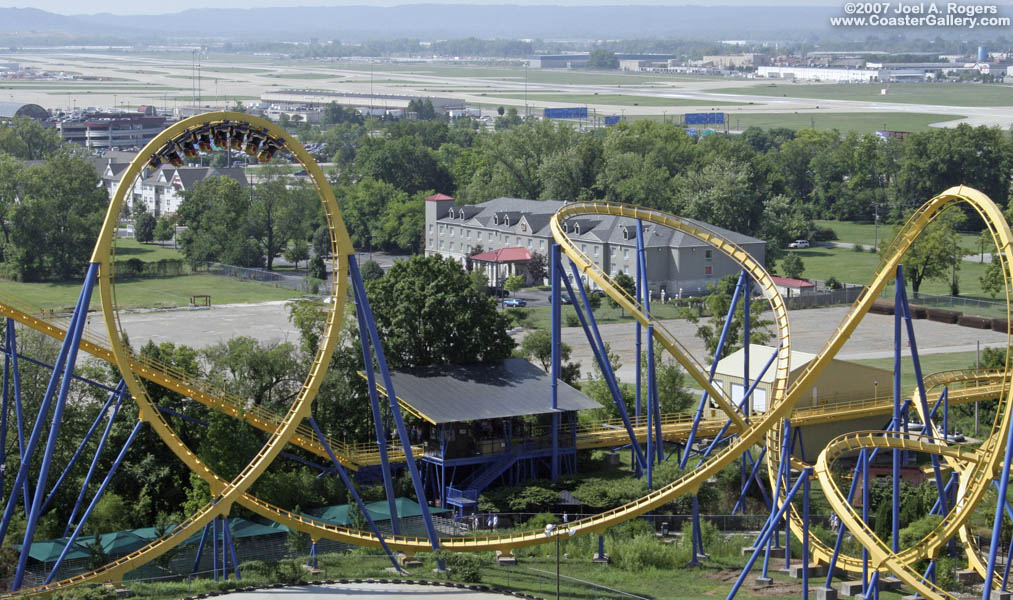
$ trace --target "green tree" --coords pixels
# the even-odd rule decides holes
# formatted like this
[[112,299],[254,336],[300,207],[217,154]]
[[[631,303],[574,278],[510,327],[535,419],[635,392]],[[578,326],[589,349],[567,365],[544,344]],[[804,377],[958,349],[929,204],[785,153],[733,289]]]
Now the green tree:
[[[903,260],[905,277],[910,282],[913,292],[917,294],[923,282],[927,279],[950,279],[960,268],[963,253],[956,227],[966,219],[965,214],[958,209],[950,209],[941,214],[922,232],[908,251]],[[894,231],[894,238],[900,229],[899,225]],[[885,244],[882,251],[887,250]]]
[[516,273],[515,275],[511,275],[504,281],[503,287],[513,293],[515,293],[523,287],[525,283],[525,277]]
[[[634,299],[637,297],[636,290],[636,282],[632,276],[624,272],[619,272],[613,279],[614,285],[625,292],[630,299]],[[610,304],[613,308],[620,307],[620,304],[613,298],[610,295],[608,299]]]
[[523,118],[519,115],[516,107],[511,107],[506,111],[506,115],[502,115],[496,118],[494,122],[494,129],[497,131],[504,131],[520,125],[524,122]]
[[804,271],[804,263],[797,253],[788,253],[781,261],[781,268],[785,276],[794,279],[800,279]]
[[263,263],[263,256],[259,244],[248,236],[247,220],[251,203],[250,195],[233,178],[213,176],[205,179],[184,193],[184,198],[179,207],[178,214],[181,224],[188,228],[179,236],[186,259],[195,268],[207,262],[219,262],[246,267],[260,267]]
[[615,53],[610,50],[597,48],[591,51],[587,64],[587,69],[608,70],[619,69],[619,61]]
[[157,220],[153,233],[154,239],[158,241],[167,241],[172,239],[175,234],[175,227],[172,219],[167,217],[163,217]]
[[360,270],[361,276],[364,282],[369,282],[380,278],[384,276],[384,272],[381,266],[375,260],[368,260],[363,262]]
[[16,158],[27,160],[40,160],[48,158],[56,154],[63,144],[62,138],[56,129],[46,127],[36,120],[21,116],[6,124],[0,124],[0,153],[6,153]]
[[439,161],[435,152],[424,146],[419,138],[412,136],[393,139],[378,139],[370,138],[359,148],[354,167],[355,171],[362,177],[371,178],[391,184],[397,189],[411,195],[428,190],[435,190],[447,193],[454,193],[453,182],[449,172]]
[[385,276],[366,285],[380,337],[385,340],[386,356],[392,367],[400,368],[442,364],[459,364],[490,361],[508,357],[515,343],[507,333],[508,318],[498,312],[492,298],[478,294],[457,260],[437,256],[425,257],[416,254],[408,260],[396,262]]
[[[521,355],[526,359],[536,361],[546,373],[550,373],[551,365],[552,334],[546,329],[537,329],[526,336],[522,342],[519,350]],[[575,385],[580,377],[580,363],[569,361],[572,349],[568,344],[560,342],[560,348],[561,368],[560,379],[571,385]]]
[[296,238],[288,249],[284,253],[285,259],[290,262],[297,268],[299,262],[310,259],[309,249],[309,245],[303,238]]
[[66,280],[81,275],[86,265],[91,249],[98,234],[108,201],[107,193],[99,186],[98,178],[92,165],[84,159],[62,152],[54,155],[43,164],[26,167],[20,172],[19,185],[20,201],[9,214],[11,228],[10,241],[11,247],[5,256],[21,279],[25,281],[48,279]]
[[[380,237],[382,215],[389,207],[409,203],[409,195],[388,182],[367,177],[350,186],[342,187],[335,190],[342,216],[353,244],[356,248],[364,249],[374,244],[374,236]],[[392,233],[396,237],[400,230],[392,232],[385,229],[383,234],[385,242]],[[424,221],[424,213],[420,209],[419,213]],[[421,236],[421,226],[417,235]]]
[[410,254],[420,252],[423,248],[423,240],[425,221],[424,201],[421,197],[409,200],[389,202],[382,212],[377,230],[374,235],[374,243],[385,250],[390,251]]
[[[710,293],[704,299],[704,308],[709,320],[698,327],[695,335],[704,341],[709,357],[713,360],[720,360],[742,347],[742,332],[744,324],[744,309],[741,299],[731,320],[723,350],[719,356],[715,356],[723,327],[729,310],[737,279],[734,275],[728,275],[709,287]],[[773,336],[769,329],[773,322],[762,318],[762,314],[768,308],[765,302],[755,301],[750,303],[750,344],[766,344]],[[689,320],[695,324],[700,324],[700,315],[690,315]]]
[[141,210],[135,214],[134,229],[134,236],[136,241],[143,243],[153,242],[155,229],[157,224],[157,219],[150,213],[145,210]]

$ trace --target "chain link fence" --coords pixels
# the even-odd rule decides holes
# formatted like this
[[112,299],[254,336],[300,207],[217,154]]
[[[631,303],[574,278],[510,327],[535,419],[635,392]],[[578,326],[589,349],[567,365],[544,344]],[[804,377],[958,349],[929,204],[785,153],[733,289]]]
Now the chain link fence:
[[326,289],[327,282],[303,275],[294,275],[258,268],[250,268],[211,262],[205,264],[207,274],[247,281],[254,281],[273,284],[277,287],[283,287],[297,290],[316,295],[322,289]]

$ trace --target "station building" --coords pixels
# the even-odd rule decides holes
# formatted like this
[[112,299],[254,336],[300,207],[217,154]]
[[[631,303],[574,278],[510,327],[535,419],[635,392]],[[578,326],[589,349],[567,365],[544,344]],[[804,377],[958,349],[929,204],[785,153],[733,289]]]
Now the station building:
[[[502,283],[508,275],[521,274],[533,281],[517,256],[522,254],[548,256],[554,241],[549,225],[552,215],[565,204],[561,201],[525,199],[502,197],[481,204],[455,206],[453,197],[435,194],[425,199],[425,254],[453,257],[463,264],[481,252],[478,263],[488,272],[490,284]],[[727,274],[737,274],[741,267],[697,238],[663,226],[644,224],[644,236],[649,284],[652,294],[660,298],[678,297],[705,294],[708,286]],[[636,220],[627,218],[595,215],[568,220],[565,225],[570,238],[585,255],[601,269],[612,276],[622,273],[633,274],[636,268]],[[742,247],[760,263],[764,263],[765,241],[721,228],[699,223]],[[505,260],[487,260],[488,253],[499,253]],[[585,279],[585,285],[595,285]]]

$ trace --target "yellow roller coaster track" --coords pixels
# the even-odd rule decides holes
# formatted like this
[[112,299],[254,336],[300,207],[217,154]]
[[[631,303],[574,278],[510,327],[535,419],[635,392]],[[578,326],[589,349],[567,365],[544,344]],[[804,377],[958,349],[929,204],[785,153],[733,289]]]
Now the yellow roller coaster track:
[[[599,532],[658,507],[682,495],[696,493],[700,486],[756,443],[790,413],[799,390],[810,387],[830,357],[837,353],[888,278],[880,272],[819,355],[788,388],[790,337],[786,308],[768,273],[747,252],[702,225],[650,209],[605,203],[575,203],[564,206],[551,220],[552,232],[569,259],[644,325],[654,325],[654,335],[698,383],[709,392],[719,409],[717,423],[727,419],[738,436],[692,471],[673,482],[623,506],[567,524],[573,534]],[[661,324],[645,312],[567,238],[562,225],[566,219],[585,214],[612,215],[654,223],[693,235],[725,254],[749,273],[772,309],[779,342],[770,410],[749,420],[708,379],[702,367]],[[150,142],[127,170],[111,205],[92,260],[100,264],[100,291],[109,340],[123,340],[115,302],[110,259],[112,236],[124,196],[150,157],[182,135],[207,127],[231,123],[254,128],[292,153],[308,171],[318,191],[330,225],[335,277],[332,301],[320,347],[306,382],[287,413],[269,423],[276,426],[266,444],[234,481],[224,481],[194,455],[169,426],[145,392],[138,377],[163,377],[158,383],[176,385],[183,382],[163,371],[157,374],[136,361],[120,342],[111,343],[112,360],[118,365],[140,409],[140,415],[187,466],[209,484],[215,499],[160,539],[97,570],[45,586],[22,590],[21,594],[41,593],[92,581],[117,581],[126,573],[154,559],[197,532],[214,517],[227,514],[235,502],[267,518],[309,534],[315,539],[327,539],[373,547],[380,545],[372,533],[335,526],[270,505],[246,492],[286,443],[296,440],[302,420],[309,415],[310,406],[337,339],[333,332],[343,312],[347,278],[347,262],[353,251],[328,185],[318,166],[299,144],[270,123],[238,113],[221,112],[202,115],[175,124]],[[550,542],[541,529],[490,536],[441,538],[440,546],[453,551],[505,550]],[[391,549],[412,553],[428,551],[431,547],[426,537],[392,536],[385,539]],[[1003,251],[1009,252],[1009,231],[1003,220],[1000,233]],[[985,451],[975,464],[994,466],[994,456]],[[207,404],[222,410],[223,404],[217,394],[208,394]],[[16,310],[8,307],[3,313],[25,323]],[[674,437],[685,423],[669,422]],[[827,419],[826,413],[812,414],[813,419]],[[953,451],[945,448],[938,451],[948,457]],[[45,331],[40,322],[30,326]],[[998,381],[1009,384],[1005,373]],[[196,390],[183,391],[192,398]],[[604,439],[602,432],[588,432]]]

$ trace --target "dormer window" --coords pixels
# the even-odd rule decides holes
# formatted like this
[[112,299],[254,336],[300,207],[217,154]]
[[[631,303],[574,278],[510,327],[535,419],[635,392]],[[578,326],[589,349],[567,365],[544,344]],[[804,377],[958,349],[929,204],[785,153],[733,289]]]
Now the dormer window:
[[579,223],[575,223],[574,226],[574,233],[579,235],[581,233]]
[[499,224],[499,220],[498,215],[494,215],[493,220],[493,224],[497,225]]
[[504,225],[509,226],[510,224],[510,219],[508,215],[505,215],[504,218]]
[[630,237],[628,228],[624,226],[622,230],[623,232],[623,239],[628,241]]
[[451,207],[448,212],[448,218],[453,219],[454,217],[454,211],[452,207]]

